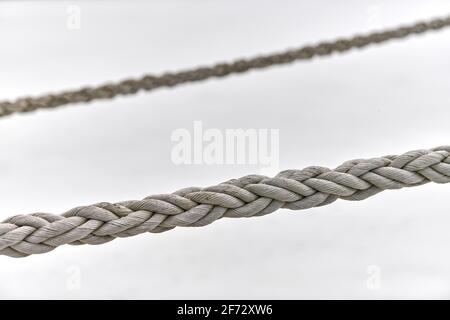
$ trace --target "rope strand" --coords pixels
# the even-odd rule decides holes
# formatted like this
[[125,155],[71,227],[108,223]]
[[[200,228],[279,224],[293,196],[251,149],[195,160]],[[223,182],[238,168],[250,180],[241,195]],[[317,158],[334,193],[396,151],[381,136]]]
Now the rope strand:
[[96,100],[113,98],[117,96],[134,94],[141,90],[150,91],[158,88],[175,86],[181,84],[200,81],[212,78],[217,78],[249,71],[249,70],[266,68],[272,66],[290,63],[300,60],[309,60],[317,56],[323,56],[330,55],[336,52],[344,52],[356,48],[362,48],[372,44],[379,44],[389,40],[403,38],[415,34],[420,34],[428,31],[437,30],[450,26],[450,16],[386,30],[337,40],[330,42],[322,42],[316,45],[308,46],[273,54],[259,56],[247,59],[243,59],[228,63],[220,63],[215,65],[190,69],[182,71],[157,75],[146,75],[138,79],[129,79],[114,83],[51,94],[34,97],[20,98],[12,102],[8,101],[0,102],[0,117],[16,113],[28,112],[44,108],[53,108],[74,103],[85,103]]
[[360,159],[348,161],[333,170],[316,166],[300,170],[289,170],[283,171],[273,178],[257,175],[250,175],[205,188],[186,188],[170,194],[153,195],[141,200],[131,200],[113,204],[105,202],[75,208],[60,215],[41,213],[14,216],[0,223],[0,254],[12,257],[23,257],[34,254],[46,253],[64,244],[102,244],[119,237],[128,237],[147,232],[156,233],[167,231],[177,227],[198,227],[205,226],[223,217],[233,218],[262,216],[283,208],[293,210],[300,210],[327,205],[339,199],[348,200],[363,200],[382,191],[417,186],[430,182],[443,183],[450,183],[450,145],[427,150],[419,150],[408,152],[399,156],[388,156],[364,160]]

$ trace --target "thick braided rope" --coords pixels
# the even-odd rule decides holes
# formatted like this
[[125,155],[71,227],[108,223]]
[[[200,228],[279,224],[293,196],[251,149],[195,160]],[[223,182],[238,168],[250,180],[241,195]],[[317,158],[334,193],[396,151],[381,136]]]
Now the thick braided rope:
[[330,42],[322,42],[316,45],[308,46],[273,54],[238,60],[228,63],[221,63],[211,66],[195,68],[177,72],[158,75],[146,75],[138,79],[130,79],[94,87],[89,87],[55,94],[51,94],[35,97],[24,97],[12,102],[6,101],[0,102],[0,117],[15,113],[27,112],[43,108],[53,108],[73,103],[84,103],[100,99],[110,99],[119,95],[127,95],[136,93],[142,90],[148,91],[163,87],[172,87],[184,83],[195,82],[212,78],[222,77],[232,74],[242,73],[254,69],[259,69],[271,66],[285,64],[300,60],[308,60],[318,56],[330,55],[336,52],[344,52],[356,48],[362,48],[372,44],[377,44],[393,39],[405,38],[410,35],[423,33],[428,31],[441,29],[450,26],[450,16],[428,21],[372,33],[365,35],[357,35],[353,37],[340,39]]
[[63,244],[101,244],[119,237],[128,237],[147,232],[158,233],[178,227],[196,227],[205,226],[223,217],[232,218],[262,216],[273,212],[280,208],[295,210],[301,210],[330,204],[339,198],[346,200],[363,200],[382,191],[422,185],[428,182],[445,183],[450,182],[450,145],[429,150],[411,151],[399,156],[389,156],[364,160],[360,159],[348,161],[333,170],[327,168],[314,166],[299,170],[287,170],[281,172],[273,178],[257,175],[251,175],[225,182],[215,186],[204,188],[186,188],[171,194],[152,195],[142,200],[125,201],[113,204],[104,202],[75,208],[60,215],[41,213],[14,216],[0,223],[0,254],[16,257],[22,257],[34,254],[46,253]]

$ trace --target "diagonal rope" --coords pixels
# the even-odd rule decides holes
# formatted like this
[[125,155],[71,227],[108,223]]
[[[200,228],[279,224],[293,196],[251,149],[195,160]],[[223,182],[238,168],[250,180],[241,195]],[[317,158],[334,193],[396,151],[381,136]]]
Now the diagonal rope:
[[186,188],[170,194],[153,195],[141,200],[133,200],[116,203],[102,203],[74,208],[60,215],[41,213],[14,216],[0,223],[0,254],[15,257],[20,257],[48,252],[63,244],[101,244],[119,237],[128,237],[147,232],[157,233],[167,231],[177,227],[198,227],[205,226],[223,217],[237,218],[242,217],[254,217],[269,214],[281,208],[300,210],[327,205],[339,199],[348,200],[363,200],[382,191],[417,186],[430,182],[443,183],[450,183],[450,145],[427,150],[416,150],[397,156],[388,156],[364,160],[360,159],[348,161],[333,170],[327,168],[314,166],[299,170],[286,170],[271,178],[258,175],[250,175],[205,188]]
[[415,34],[420,34],[428,31],[437,30],[450,26],[450,16],[428,21],[372,33],[320,43],[312,46],[305,46],[297,49],[245,59],[238,60],[228,63],[221,63],[210,66],[194,68],[182,71],[157,75],[146,75],[137,79],[129,79],[114,83],[51,94],[34,97],[20,98],[12,102],[8,101],[0,102],[0,116],[31,111],[44,108],[53,108],[74,103],[84,103],[96,100],[113,98],[120,95],[134,94],[141,90],[150,91],[158,88],[174,86],[185,83],[194,82],[246,72],[250,70],[266,68],[270,66],[285,64],[300,60],[308,60],[318,56],[324,56],[339,52],[344,52],[356,48],[362,48],[372,44],[379,44],[389,40],[403,38]]

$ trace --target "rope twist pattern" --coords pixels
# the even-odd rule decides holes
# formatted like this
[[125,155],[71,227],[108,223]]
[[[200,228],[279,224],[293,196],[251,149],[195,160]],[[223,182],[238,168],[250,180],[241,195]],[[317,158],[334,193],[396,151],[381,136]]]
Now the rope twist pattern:
[[46,253],[64,244],[102,244],[120,237],[128,237],[147,232],[157,233],[167,231],[177,227],[198,227],[205,226],[223,217],[233,218],[262,216],[273,212],[280,208],[299,210],[327,205],[339,199],[348,200],[363,200],[382,191],[417,186],[430,182],[443,183],[450,183],[450,145],[427,150],[416,150],[397,156],[387,156],[370,159],[359,159],[348,161],[333,170],[324,167],[314,166],[299,170],[286,170],[271,178],[259,175],[250,175],[205,188],[186,188],[170,194],[153,195],[141,200],[126,201],[112,204],[105,202],[74,208],[60,215],[41,213],[14,216],[0,223],[0,254],[12,257],[23,257],[34,254]]

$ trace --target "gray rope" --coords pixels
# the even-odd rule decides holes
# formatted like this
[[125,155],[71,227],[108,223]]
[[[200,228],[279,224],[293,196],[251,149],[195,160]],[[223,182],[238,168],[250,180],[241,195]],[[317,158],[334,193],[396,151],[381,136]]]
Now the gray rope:
[[186,188],[171,194],[152,195],[142,200],[125,201],[113,204],[104,202],[75,208],[60,215],[41,213],[14,216],[0,223],[0,254],[15,257],[20,257],[48,252],[64,244],[101,244],[119,237],[128,237],[147,232],[157,233],[167,231],[177,227],[196,227],[205,226],[223,217],[233,218],[262,216],[273,212],[280,208],[299,210],[321,206],[329,204],[340,198],[346,200],[363,200],[382,191],[422,185],[428,182],[443,183],[450,183],[450,145],[427,150],[419,150],[408,152],[399,156],[388,156],[365,160],[359,159],[346,162],[333,170],[315,166],[300,170],[289,170],[281,172],[273,178],[257,175],[251,175],[225,182],[215,186],[204,188]]
[[372,44],[377,44],[393,39],[405,38],[410,35],[423,33],[428,31],[441,29],[450,26],[450,16],[400,27],[379,32],[375,32],[365,35],[359,35],[349,38],[339,39],[332,42],[323,42],[313,46],[305,46],[300,48],[279,53],[238,60],[230,63],[221,63],[211,66],[195,68],[172,73],[166,73],[158,76],[146,75],[138,79],[131,79],[95,87],[89,87],[55,94],[51,94],[35,97],[24,97],[12,102],[6,101],[0,102],[0,117],[16,113],[27,112],[43,108],[53,108],[73,103],[84,103],[101,99],[110,99],[119,95],[127,95],[136,93],[142,90],[148,91],[164,87],[172,87],[184,83],[195,82],[212,78],[222,77],[232,74],[242,73],[254,69],[259,69],[271,66],[285,64],[300,60],[308,60],[318,56],[323,56],[338,52],[344,52],[356,48],[362,48]]

